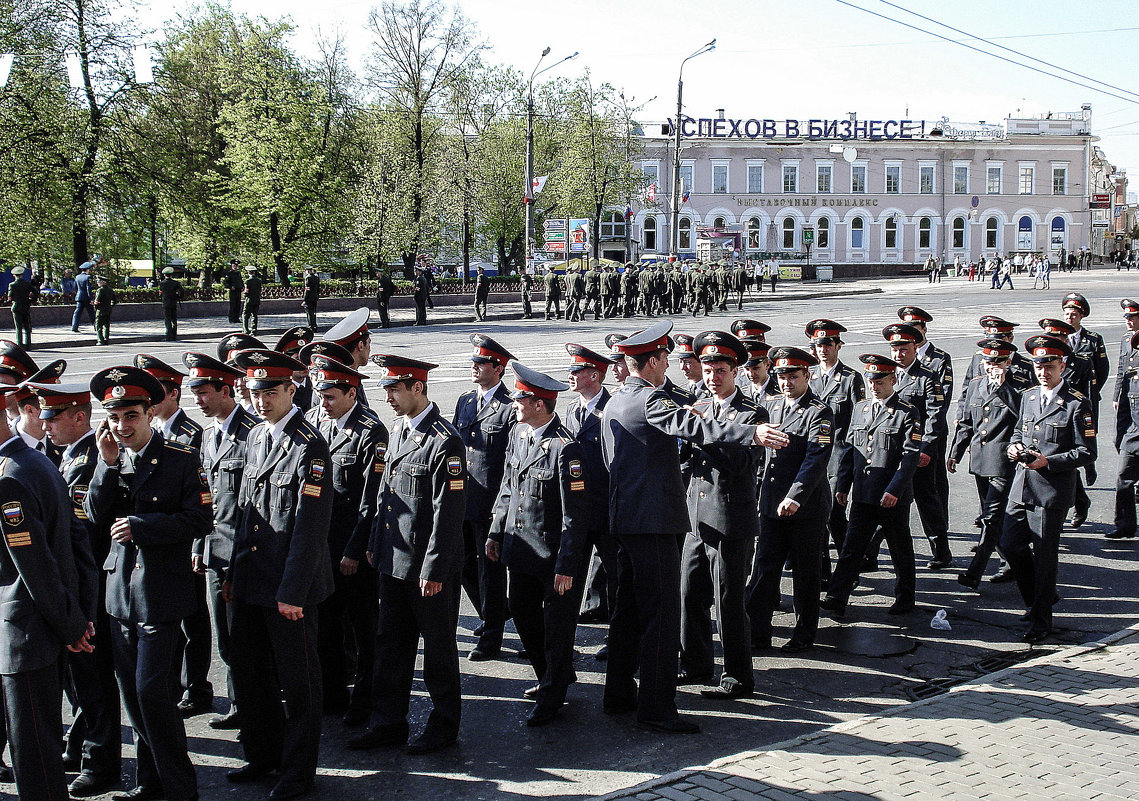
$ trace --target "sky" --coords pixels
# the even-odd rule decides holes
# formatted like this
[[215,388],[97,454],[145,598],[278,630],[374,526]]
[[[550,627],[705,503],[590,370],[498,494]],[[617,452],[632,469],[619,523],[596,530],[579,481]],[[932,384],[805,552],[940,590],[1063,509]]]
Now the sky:
[[[1079,111],[1082,103],[1092,103],[1092,130],[1110,162],[1121,169],[1139,170],[1139,93],[1139,17],[1135,0],[735,0],[654,0],[645,3],[628,0],[457,0],[477,36],[493,48],[487,57],[529,74],[546,46],[553,48],[543,66],[577,50],[580,56],[546,74],[573,78],[588,70],[596,82],[610,82],[643,108],[639,118],[648,123],[675,115],[678,70],[682,59],[715,37],[717,49],[689,61],[684,70],[684,110],[691,117],[711,117],[722,107],[728,118],[835,119],[856,111],[860,119],[949,119],[955,122],[999,122],[1009,116]],[[343,32],[353,65],[361,68],[371,45],[366,23],[375,0],[229,0],[233,12],[272,18],[287,17],[297,26],[295,44],[300,53],[312,53],[317,36]],[[913,15],[909,10],[1056,66],[1028,63],[1059,78],[1003,61],[887,19],[893,18],[985,50],[997,49]],[[174,13],[193,6],[184,0],[151,5],[143,21],[157,29]],[[1098,91],[1066,82],[1062,77],[1099,87],[1095,80],[1119,86]],[[998,50],[1001,56],[1025,63],[1025,57]]]

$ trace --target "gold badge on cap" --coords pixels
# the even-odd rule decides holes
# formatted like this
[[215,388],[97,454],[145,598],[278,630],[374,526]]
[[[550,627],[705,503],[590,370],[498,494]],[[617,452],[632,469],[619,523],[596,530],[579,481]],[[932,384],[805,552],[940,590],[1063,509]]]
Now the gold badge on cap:
[[126,376],[126,373],[116,368],[111,370],[106,374],[106,378],[112,382],[116,382],[122,379]]
[[269,359],[269,356],[262,353],[256,352],[252,352],[248,357],[250,361],[257,363],[261,363]]

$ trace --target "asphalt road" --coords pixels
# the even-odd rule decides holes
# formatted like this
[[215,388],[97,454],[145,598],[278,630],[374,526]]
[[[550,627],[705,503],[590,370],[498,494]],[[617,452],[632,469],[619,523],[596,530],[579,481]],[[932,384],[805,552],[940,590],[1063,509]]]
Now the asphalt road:
[[[543,729],[524,728],[530,705],[521,692],[535,680],[529,665],[516,659],[476,664],[463,660],[465,706],[460,746],[428,757],[410,757],[398,751],[349,752],[342,745],[350,734],[337,719],[326,718],[316,798],[350,801],[365,799],[581,798],[600,794],[661,774],[781,740],[911,699],[930,680],[953,681],[993,669],[994,657],[1022,652],[1018,638],[1020,605],[1014,585],[983,583],[979,595],[964,591],[954,580],[956,570],[934,574],[918,567],[918,610],[900,619],[885,616],[893,576],[888,569],[869,576],[854,596],[844,627],[824,618],[818,648],[796,657],[756,656],[757,693],[754,699],[723,704],[702,699],[694,687],[681,690],[680,710],[694,715],[704,728],[701,735],[680,737],[649,734],[633,728],[631,716],[608,717],[600,712],[604,664],[592,658],[604,639],[601,625],[580,626],[576,664],[579,680],[559,721]],[[879,334],[901,305],[917,304],[934,314],[929,337],[953,355],[959,383],[978,338],[978,317],[991,312],[1022,323],[1017,343],[1036,332],[1036,319],[1059,315],[1060,297],[1069,290],[1083,291],[1093,307],[1088,327],[1105,335],[1113,365],[1123,328],[1118,300],[1139,290],[1132,274],[1105,271],[1053,275],[1051,291],[994,291],[959,279],[931,286],[922,279],[882,281],[883,293],[826,300],[770,302],[766,294],[741,313],[772,325],[769,343],[802,344],[804,322],[828,316],[849,326],[843,360],[854,364],[862,351],[889,352]],[[1093,505],[1089,523],[1063,540],[1056,641],[1076,644],[1125,627],[1139,617],[1139,595],[1134,569],[1135,541],[1107,542],[1102,535],[1111,528],[1115,465],[1111,403],[1105,403],[1100,436],[1099,484],[1089,489]],[[401,352],[442,365],[431,376],[431,397],[449,414],[457,397],[469,388],[468,335],[477,330],[491,335],[532,368],[557,373],[567,364],[563,344],[572,341],[599,348],[606,332],[632,333],[645,322],[622,319],[578,324],[512,321],[375,332],[372,351]],[[214,733],[199,716],[188,726],[203,799],[265,798],[271,785],[236,788],[225,782],[224,771],[240,764],[240,750],[232,733]],[[183,349],[214,350],[213,343],[130,345],[107,350],[78,347],[35,351],[41,363],[57,356],[69,360],[67,378],[76,381],[142,350],[177,364]],[[963,470],[951,478],[951,542],[957,569],[964,569],[976,531],[972,526],[977,504],[971,477]],[[678,333],[726,328],[739,312],[697,319],[674,317]],[[464,598],[459,634],[461,656],[474,645],[470,631],[477,622]],[[427,702],[418,683],[412,705],[413,733],[425,720]],[[915,512],[912,520],[920,566],[929,552]],[[386,423],[393,418],[374,382],[368,395]],[[932,631],[929,618],[946,608],[952,631]],[[776,644],[786,635],[789,613],[777,617]],[[902,652],[895,656],[859,656],[859,650]],[[183,403],[192,416],[200,418],[189,397]],[[519,646],[510,631],[506,651]],[[225,687],[219,671],[214,686]]]

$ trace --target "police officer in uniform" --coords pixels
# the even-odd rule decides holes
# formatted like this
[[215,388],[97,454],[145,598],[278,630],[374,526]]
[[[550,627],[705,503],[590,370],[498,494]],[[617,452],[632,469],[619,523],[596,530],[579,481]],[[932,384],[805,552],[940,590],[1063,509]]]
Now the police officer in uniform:
[[[388,405],[399,418],[392,430],[391,443],[381,485],[377,513],[368,548],[368,558],[378,573],[380,609],[371,721],[368,731],[347,743],[351,749],[405,746],[410,754],[426,754],[456,743],[461,717],[461,686],[456,635],[464,554],[462,523],[467,473],[464,462],[463,441],[427,395],[427,376],[436,365],[404,357],[380,354],[372,359],[386,371],[380,385],[386,390]],[[409,727],[407,718],[420,636],[423,640],[423,681],[434,705],[422,733],[408,745]]]
[[389,274],[387,268],[380,271],[378,278],[377,299],[377,310],[381,328],[390,328],[389,306],[391,298],[395,293],[397,289]]
[[240,269],[240,259],[230,259],[228,270],[224,274],[223,282],[227,292],[228,306],[228,319],[230,323],[238,325],[241,321],[241,300],[243,285]]
[[[701,691],[707,698],[728,699],[750,696],[754,690],[745,590],[758,534],[756,510],[757,477],[762,464],[762,449],[756,446],[741,447],[713,442],[689,446],[687,500],[689,529],[682,542],[680,559],[682,611],[678,684],[713,684],[714,649],[710,606],[715,605],[719,634],[724,656],[724,670],[715,688]],[[693,339],[692,347],[700,363],[708,394],[694,403],[693,410],[704,418],[750,425],[768,422],[765,411],[738,389],[735,381],[738,365],[747,359],[746,347],[734,336],[720,331],[705,331]]]
[[191,559],[192,541],[207,534],[211,525],[212,498],[196,452],[151,428],[151,408],[164,400],[165,392],[159,381],[142,369],[127,366],[104,369],[91,378],[91,393],[101,401],[107,416],[95,434],[100,456],[83,508],[95,526],[110,526],[112,545],[103,567],[107,573],[106,610],[112,618],[111,637],[123,705],[135,732],[137,771],[136,788],[121,797],[140,800],[159,798],[186,801],[197,798],[197,781],[189,758],[184,724],[172,691],[177,685],[180,660],[181,621],[193,614],[198,601]]
[[673,337],[675,345],[674,351],[682,373],[687,381],[685,388],[697,396],[708,395],[703,380],[702,365],[693,349],[694,336],[685,334],[678,334]]
[[1048,336],[1030,337],[1024,345],[1032,356],[1039,385],[1023,392],[1019,423],[1007,449],[1007,456],[1017,463],[1010,490],[1006,524],[1000,542],[1027,609],[1028,628],[1022,639],[1030,644],[1041,643],[1051,634],[1060,538],[1065,517],[1075,498],[1078,468],[1094,462],[1097,447],[1095,422],[1090,399],[1069,386],[1063,377],[1064,360],[1074,353],[1067,340]]
[[772,631],[771,619],[779,600],[779,584],[785,563],[790,559],[792,574],[796,623],[789,640],[780,647],[784,652],[797,653],[812,646],[818,629],[820,581],[820,553],[825,542],[831,494],[827,473],[833,446],[834,421],[831,407],[816,397],[810,386],[810,369],[818,364],[816,357],[796,347],[775,347],[769,352],[783,397],[763,403],[768,421],[789,437],[789,445],[767,455],[760,484],[758,544],[748,603],[753,644],[769,645]]
[[539,681],[534,697],[537,703],[526,722],[531,727],[546,725],[554,719],[564,703],[568,688],[577,678],[573,666],[574,639],[584,583],[590,514],[584,451],[554,411],[558,393],[569,389],[568,385],[514,362],[515,390],[511,394],[517,423],[508,446],[505,471],[495,506],[486,547],[488,559],[504,563],[509,571],[509,604],[520,638]]
[[208,612],[212,617],[218,652],[226,668],[227,694],[230,700],[230,712],[208,720],[212,729],[238,729],[237,709],[231,672],[232,628],[231,609],[222,596],[224,576],[230,564],[240,510],[239,495],[245,463],[248,438],[258,420],[237,402],[236,383],[244,379],[245,373],[204,353],[188,352],[183,355],[183,362],[190,371],[186,383],[198,408],[214,424],[203,431],[200,457],[213,495],[213,528],[207,535],[194,541],[193,570],[205,577]]
[[263,282],[255,265],[248,265],[245,269],[247,274],[242,291],[244,300],[242,312],[242,321],[244,334],[256,337],[258,325],[259,306],[261,301],[262,286]]
[[888,614],[904,614],[914,609],[916,582],[913,546],[909,525],[910,502],[913,498],[913,479],[923,438],[923,425],[918,412],[895,391],[897,373],[903,369],[899,362],[876,354],[864,354],[859,357],[864,366],[864,377],[869,389],[868,398],[855,407],[841,461],[835,502],[849,507],[849,521],[843,549],[828,586],[828,594],[819,606],[840,618],[845,615],[848,599],[863,565],[869,542],[878,527],[882,527],[895,569],[894,601]]
[[83,597],[81,578],[74,554],[73,521],[65,483],[54,466],[44,455],[32,451],[11,429],[7,419],[0,420],[0,592],[5,611],[0,627],[0,683],[17,792],[22,800],[51,801],[68,797],[59,747],[61,739],[61,661],[66,651],[91,653],[94,628],[90,614],[94,597]]
[[[1139,479],[1139,367],[1127,366],[1117,383],[1115,446],[1120,458],[1116,487],[1114,522],[1115,528],[1105,536],[1110,539],[1131,538],[1135,536],[1137,525],[1135,486]],[[1134,351],[1139,342],[1139,332],[1133,331],[1125,338],[1126,345]]]
[[328,545],[329,523],[333,501],[330,457],[327,443],[293,403],[292,374],[302,367],[296,360],[270,350],[245,350],[233,357],[237,367],[244,368],[255,408],[262,421],[249,435],[239,500],[241,508],[231,562],[222,591],[232,606],[231,670],[240,718],[240,738],[247,764],[226,775],[229,782],[254,782],[279,769],[281,775],[269,797],[274,801],[299,797],[312,789],[318,758],[322,709],[321,671],[317,650],[317,606],[333,591]]
[[958,575],[958,583],[976,590],[990,558],[999,543],[1014,465],[1007,459],[1006,450],[1019,419],[1021,394],[1029,386],[1010,372],[1011,357],[1016,351],[1015,345],[1002,339],[987,339],[978,342],[986,367],[985,373],[969,381],[947,460],[948,472],[954,472],[968,450],[970,457],[969,468],[982,492],[981,497],[982,537],[968,568]]
[[105,585],[100,571],[111,545],[109,526],[97,527],[87,517],[82,505],[99,459],[94,432],[91,426],[91,399],[88,384],[29,384],[38,399],[44,426],[53,445],[64,449],[59,469],[67,485],[72,514],[83,542],[76,553],[89,554],[92,584],[90,618],[95,624],[95,633],[90,639],[94,652],[80,651],[67,654],[67,692],[73,707],[78,710],[66,737],[65,756],[80,771],[68,789],[71,796],[81,798],[99,795],[119,786],[121,765],[120,701],[109,637],[110,621],[105,608]]
[[1132,338],[1131,334],[1139,329],[1139,301],[1128,298],[1120,301],[1126,328],[1124,335],[1121,339],[1113,395],[1113,399],[1118,403],[1125,380],[1128,369],[1139,368],[1139,350],[1131,345]]
[[561,302],[563,291],[563,282],[560,276],[551,268],[546,274],[543,279],[545,287],[545,320],[560,319],[562,315],[561,310]]
[[55,360],[29,377],[19,388],[7,396],[7,402],[10,418],[15,411],[13,430],[25,441],[29,447],[44,454],[56,465],[60,465],[63,448],[55,444],[47,436],[38,401],[29,385],[30,383],[59,384],[66,367],[65,360]]
[[[677,437],[688,439],[699,445],[719,439],[726,443],[783,446],[788,438],[767,426],[744,426],[728,421],[705,419],[682,408],[664,391],[672,324],[664,321],[614,344],[626,357],[631,375],[604,409],[602,449],[610,475],[610,527],[617,539],[619,552],[617,607],[611,618],[604,707],[611,714],[636,710],[639,725],[650,730],[674,733],[698,733],[699,725],[678,716],[675,700],[680,633],[679,553],[678,540],[688,527]],[[639,669],[640,687],[634,678]]]
[[13,279],[8,288],[8,293],[18,343],[25,347],[31,347],[31,337],[32,329],[30,308],[35,302],[39,293],[33,282],[22,279],[26,269],[20,265],[11,270]]
[[768,357],[770,345],[758,339],[741,339],[748,353],[748,358],[744,365],[744,374],[743,378],[737,378],[737,382],[745,394],[757,403],[776,398],[780,396],[777,381],[770,376],[770,361]]
[[[861,373],[839,360],[839,356],[843,343],[841,335],[847,331],[846,327],[832,320],[821,318],[807,323],[805,330],[818,364],[810,368],[810,388],[817,398],[830,406],[833,418],[832,431],[832,447],[827,470],[831,491],[829,496],[830,510],[827,522],[830,543],[835,547],[836,556],[841,553],[847,524],[845,506],[832,502],[836,489],[839,466],[854,406],[865,398],[865,387]],[[824,537],[820,568],[820,584],[824,585],[829,581],[831,573],[830,546]]]
[[452,423],[462,439],[466,452],[465,466],[470,478],[466,492],[466,506],[463,525],[466,556],[462,579],[463,586],[482,620],[482,626],[474,633],[480,638],[467,657],[473,661],[493,660],[500,654],[504,626],[509,616],[507,606],[506,572],[502,564],[489,560],[486,555],[486,541],[494,503],[501,485],[506,451],[515,422],[511,400],[502,380],[505,367],[514,356],[493,339],[483,334],[473,334],[470,339],[474,349],[470,358],[475,389],[458,397]]
[[[340,346],[349,352],[350,360],[343,363],[359,372],[368,364],[371,354],[371,339],[368,324],[370,313],[366,307],[361,307],[347,315],[325,333],[324,340]],[[357,401],[365,406],[370,406],[362,384],[357,387]],[[340,356],[335,353],[328,353],[332,358],[340,360]]]
[[[307,413],[309,423],[318,428],[329,446],[331,458],[333,503],[329,534],[329,552],[334,583],[333,593],[321,604],[318,649],[321,661],[326,713],[345,713],[344,722],[350,726],[366,723],[370,711],[377,617],[376,573],[365,558],[388,447],[388,431],[375,412],[356,401],[356,391],[364,375],[331,357],[302,349],[302,357],[308,361],[321,404]],[[348,677],[346,661],[345,624],[351,629],[355,670],[354,676]],[[350,695],[345,684],[350,678],[353,688]]]
[[[222,336],[217,346],[217,358],[221,361],[233,367],[232,358],[239,350],[249,349],[264,349],[268,346],[255,337],[242,333],[235,333]],[[246,382],[243,380],[236,383],[236,401],[248,411],[255,414]]]
[[304,291],[302,303],[305,310],[307,325],[312,331],[317,331],[316,308],[320,295],[320,279],[311,266],[306,266],[304,273]]
[[162,270],[163,278],[159,285],[165,326],[165,341],[175,341],[177,337],[178,311],[178,303],[184,298],[184,291],[180,282],[173,277],[175,270],[168,266]]
[[[1098,428],[1101,393],[1106,385],[1110,369],[1110,362],[1103,337],[1099,334],[1082,327],[1082,320],[1090,315],[1090,305],[1084,296],[1073,292],[1065,295],[1062,302],[1062,317],[1074,330],[1067,336],[1074,355],[1085,356],[1090,363],[1095,378],[1089,398],[1095,423]],[[1071,524],[1076,529],[1085,522],[1090,509],[1090,501],[1081,479],[1077,473],[1077,486]],[[1088,484],[1094,484],[1096,479],[1095,460],[1084,468]]]
[[[984,339],[999,339],[1013,343],[1014,329],[1020,325],[994,315],[981,316],[979,321]],[[1014,349],[1006,369],[1010,377],[1023,384],[1031,385],[1036,381],[1031,360],[1018,350]],[[972,356],[970,364],[965,373],[958,401],[957,416],[960,417],[963,410],[962,406],[970,381],[978,376],[987,375],[986,368],[987,364],[982,349],[978,349]]]

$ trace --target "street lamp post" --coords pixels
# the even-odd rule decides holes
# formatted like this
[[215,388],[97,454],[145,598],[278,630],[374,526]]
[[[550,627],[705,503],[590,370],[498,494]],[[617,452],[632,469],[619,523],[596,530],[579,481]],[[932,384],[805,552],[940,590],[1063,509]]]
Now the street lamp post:
[[535,77],[579,56],[577,51],[555,63],[539,70],[542,62],[552,49],[547,46],[544,50],[529,79],[527,101],[527,124],[525,170],[525,191],[524,195],[526,199],[524,245],[524,271],[529,272],[532,265],[533,253],[532,243],[534,218],[533,213],[534,202],[533,191],[533,122],[534,110],[533,87]]
[[686,62],[691,59],[715,49],[716,41],[715,38],[681,62],[678,80],[677,105],[677,111],[674,123],[674,131],[675,137],[673,171],[673,183],[671,197],[670,256],[678,257],[679,247],[680,183],[681,151],[681,122],[683,103],[682,99],[683,87],[683,69]]

